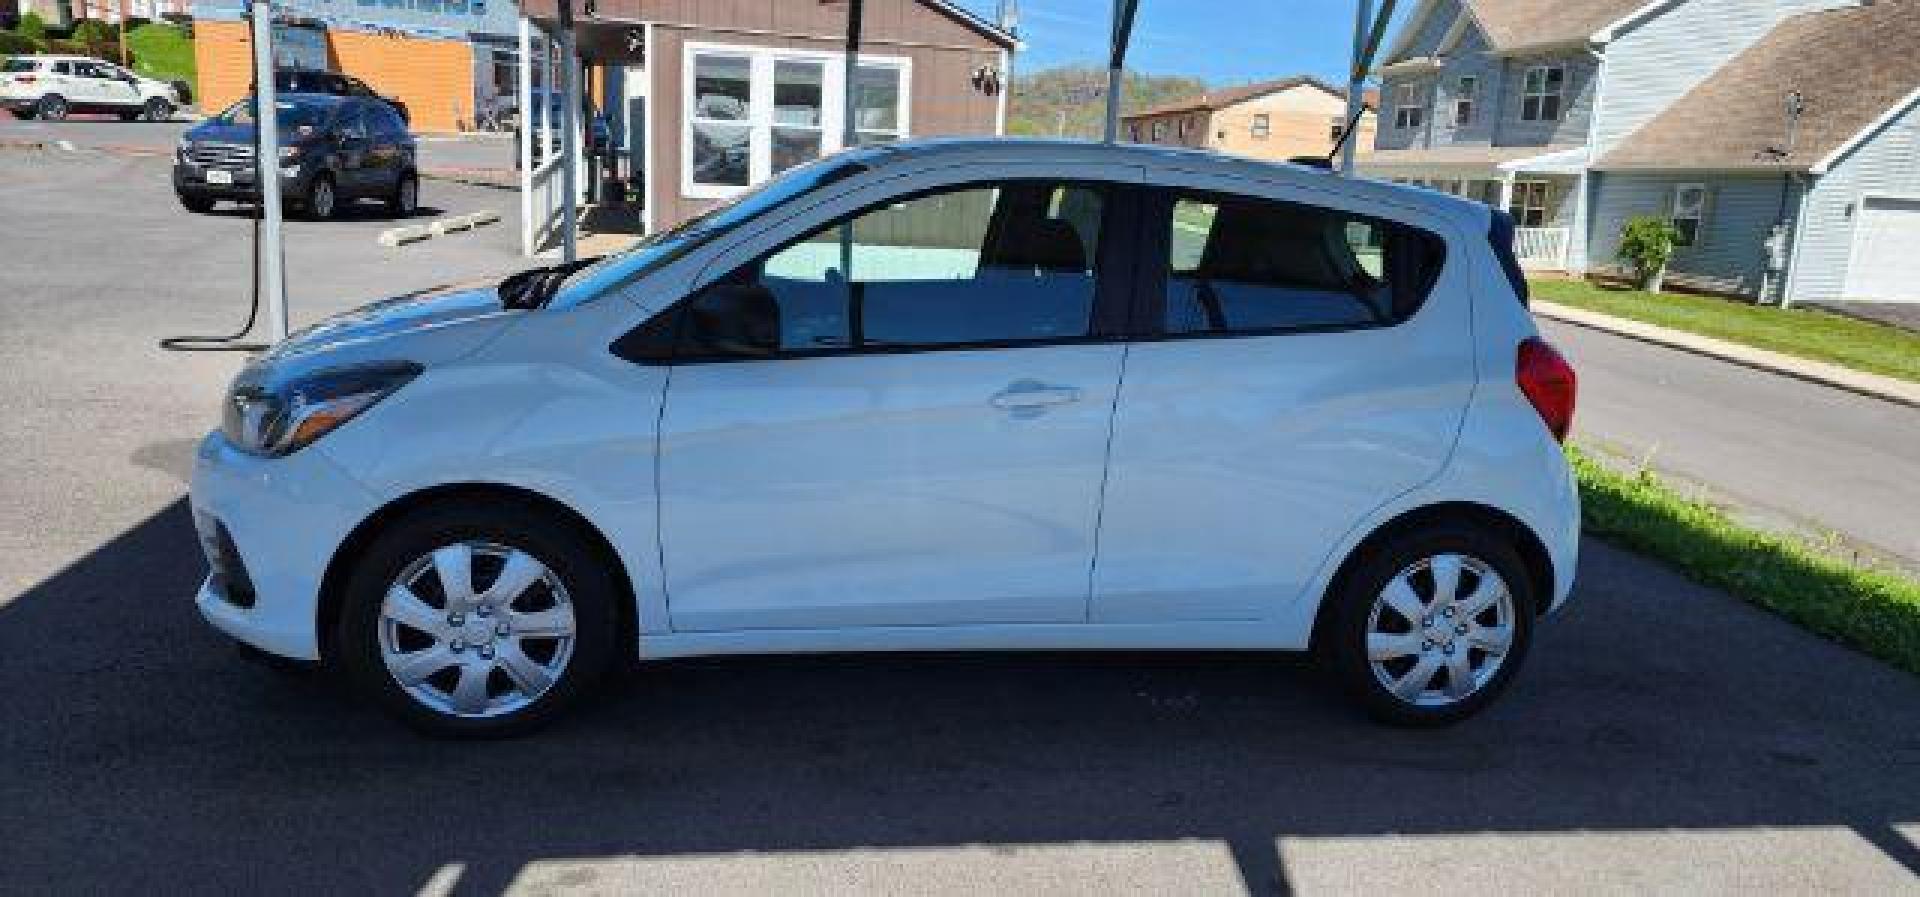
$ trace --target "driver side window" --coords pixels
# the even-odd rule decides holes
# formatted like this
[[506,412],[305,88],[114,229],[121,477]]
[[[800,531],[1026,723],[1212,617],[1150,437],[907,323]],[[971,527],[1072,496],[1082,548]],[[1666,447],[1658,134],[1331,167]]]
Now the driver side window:
[[1106,200],[1098,185],[1020,180],[931,192],[873,208],[821,229],[739,269],[692,302],[681,336],[679,358],[758,356],[1038,343],[1084,338],[1090,334],[1097,291],[1097,261]]
[[1438,237],[1404,225],[1320,207],[1244,197],[1189,195],[1174,198],[1169,225],[1164,329],[1167,334],[1237,334],[1346,329],[1395,325],[1409,318],[1421,303],[1446,253]]

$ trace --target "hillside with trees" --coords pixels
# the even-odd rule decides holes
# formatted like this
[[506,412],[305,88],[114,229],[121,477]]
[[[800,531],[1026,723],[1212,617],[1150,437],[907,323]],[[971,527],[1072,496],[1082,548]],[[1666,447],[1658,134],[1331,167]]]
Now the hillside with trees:
[[[1015,76],[1010,97],[1007,127],[1008,134],[1097,138],[1103,133],[1107,71],[1093,66],[1062,66]],[[1123,83],[1123,114],[1204,93],[1207,85],[1197,78],[1176,76],[1152,76],[1128,72]]]

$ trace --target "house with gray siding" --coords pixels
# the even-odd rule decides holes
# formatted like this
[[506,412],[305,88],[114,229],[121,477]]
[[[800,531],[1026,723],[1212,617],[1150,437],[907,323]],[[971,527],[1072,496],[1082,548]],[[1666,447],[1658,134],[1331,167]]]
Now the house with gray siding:
[[1634,216],[1670,218],[1684,236],[1669,273],[1672,283],[1768,300],[1920,299],[1920,251],[1920,242],[1920,0],[1423,0],[1383,59],[1379,136],[1362,172],[1479,199],[1513,213],[1524,264],[1581,274],[1614,270],[1621,229]]

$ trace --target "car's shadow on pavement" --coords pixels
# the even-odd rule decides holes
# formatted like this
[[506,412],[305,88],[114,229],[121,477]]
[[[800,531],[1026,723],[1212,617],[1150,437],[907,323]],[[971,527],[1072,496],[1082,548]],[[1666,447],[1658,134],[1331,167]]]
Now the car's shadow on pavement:
[[1484,717],[1445,731],[1392,731],[1361,720],[1300,662],[1248,655],[1004,655],[739,658],[661,663],[617,676],[603,695],[539,736],[500,743],[423,740],[376,714],[325,676],[278,676],[246,663],[198,618],[189,599],[204,571],[182,499],[0,607],[1,812],[0,889],[325,891],[415,889],[455,863],[462,891],[500,892],[546,860],[903,848],[1201,841],[1225,846],[1251,892],[1289,891],[1292,881],[1277,839],[1846,827],[1909,871],[1920,871],[1920,850],[1893,826],[1920,819],[1920,682],[1591,542],[1578,603],[1546,630],[1518,687]]

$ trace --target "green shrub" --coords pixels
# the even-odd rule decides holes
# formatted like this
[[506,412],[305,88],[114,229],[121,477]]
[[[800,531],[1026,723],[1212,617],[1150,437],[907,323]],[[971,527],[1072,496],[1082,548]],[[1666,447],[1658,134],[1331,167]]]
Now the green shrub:
[[47,28],[44,20],[37,11],[28,11],[21,16],[14,30],[16,34],[37,42],[44,42],[47,37]]
[[1632,267],[1638,287],[1658,292],[1662,276],[1673,255],[1680,233],[1667,219],[1655,216],[1637,216],[1627,221],[1623,229],[1618,254],[1619,259]]
[[71,40],[77,43],[90,46],[97,46],[118,42],[117,30],[101,21],[89,19],[77,23],[71,35]]
[[0,57],[14,55],[22,55],[38,53],[44,51],[44,43],[37,39],[13,32],[0,31]]

